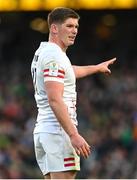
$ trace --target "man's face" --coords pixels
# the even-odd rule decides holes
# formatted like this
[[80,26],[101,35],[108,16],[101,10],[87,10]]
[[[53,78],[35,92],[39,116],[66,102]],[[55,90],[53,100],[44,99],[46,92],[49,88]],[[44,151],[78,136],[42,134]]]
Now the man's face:
[[75,39],[78,32],[78,28],[79,24],[78,23],[78,19],[72,18],[68,18],[63,24],[59,25],[58,26],[58,37],[61,42],[61,44],[65,47],[67,47],[74,44]]

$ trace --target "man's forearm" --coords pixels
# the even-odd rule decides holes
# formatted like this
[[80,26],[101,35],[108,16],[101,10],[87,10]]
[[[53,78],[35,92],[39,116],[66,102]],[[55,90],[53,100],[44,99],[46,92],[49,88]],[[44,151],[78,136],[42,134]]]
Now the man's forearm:
[[82,66],[75,66],[74,64],[73,68],[76,78],[82,78],[92,74],[98,73],[99,72],[99,68],[98,65],[94,65]]
[[63,128],[69,136],[73,136],[71,135],[76,134],[78,133],[78,131],[76,127],[73,123],[69,116],[67,107],[65,103],[64,103],[62,99],[58,99],[60,100],[53,100],[49,102],[50,106],[52,109],[57,119]]
[[116,60],[116,58],[113,58],[107,61],[105,61],[96,65],[80,66],[73,66],[73,68],[76,78],[80,78],[93,74],[101,72],[100,73],[110,74],[111,72],[110,68],[109,70],[109,65],[113,64]]

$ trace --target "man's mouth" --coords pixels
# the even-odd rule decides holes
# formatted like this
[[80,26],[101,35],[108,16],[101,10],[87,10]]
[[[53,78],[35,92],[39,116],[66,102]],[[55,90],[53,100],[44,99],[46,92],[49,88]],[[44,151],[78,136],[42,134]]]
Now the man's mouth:
[[73,41],[75,40],[75,36],[69,36],[69,39]]

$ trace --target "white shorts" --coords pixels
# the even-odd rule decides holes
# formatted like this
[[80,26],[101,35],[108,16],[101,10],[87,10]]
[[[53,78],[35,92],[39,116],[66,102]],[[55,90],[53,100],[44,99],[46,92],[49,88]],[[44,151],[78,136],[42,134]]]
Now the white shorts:
[[34,136],[34,142],[36,159],[39,166],[43,174],[44,175],[45,175],[51,172],[58,172],[74,170],[79,171],[80,169],[80,158],[76,153],[74,149],[71,144],[69,137],[65,132],[64,130],[61,130],[59,134],[47,133],[46,132],[42,133],[35,133]]

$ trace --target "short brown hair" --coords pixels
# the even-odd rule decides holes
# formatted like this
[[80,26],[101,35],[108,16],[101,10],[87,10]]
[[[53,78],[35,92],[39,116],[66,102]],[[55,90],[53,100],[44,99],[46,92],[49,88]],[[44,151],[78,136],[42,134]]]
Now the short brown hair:
[[54,9],[48,14],[48,26],[50,27],[52,23],[58,23],[62,24],[66,19],[70,18],[74,18],[79,20],[80,18],[80,16],[73,10],[69,8],[63,7],[59,7]]

